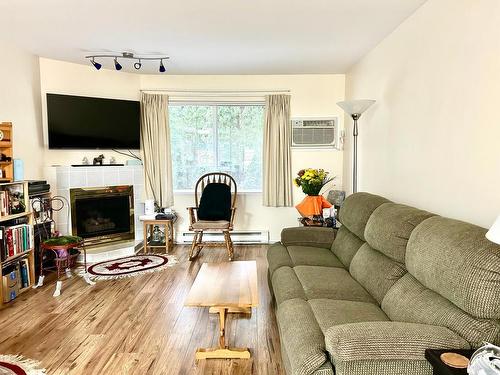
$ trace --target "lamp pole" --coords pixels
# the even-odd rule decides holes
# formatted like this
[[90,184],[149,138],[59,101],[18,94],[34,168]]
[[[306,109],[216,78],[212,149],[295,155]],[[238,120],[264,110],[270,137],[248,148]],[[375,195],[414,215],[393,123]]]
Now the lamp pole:
[[358,127],[358,120],[361,116],[369,107],[375,103],[375,100],[368,100],[351,100],[339,102],[337,103],[345,112],[351,116],[354,121],[353,130],[353,179],[352,183],[353,193],[357,193],[357,149]]
[[353,193],[357,193],[357,149],[358,127],[358,120],[360,116],[361,115],[356,113],[351,115],[354,121],[353,128]]

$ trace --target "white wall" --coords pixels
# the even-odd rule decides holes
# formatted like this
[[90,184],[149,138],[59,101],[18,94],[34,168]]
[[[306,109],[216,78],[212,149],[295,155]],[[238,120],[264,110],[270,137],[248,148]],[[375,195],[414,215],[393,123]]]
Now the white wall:
[[[348,74],[346,93],[349,98],[374,98],[378,101],[360,120],[359,190],[381,194],[395,201],[414,205],[437,213],[464,220],[488,227],[500,212],[500,127],[498,109],[500,98],[500,2],[496,0],[430,0],[358,63]],[[346,145],[344,171],[350,171],[350,145]]]
[[41,112],[38,57],[20,50],[11,46],[0,43],[0,49],[2,53],[0,60],[0,122],[5,121],[13,123],[13,147],[14,157],[24,160],[24,179],[34,179],[43,177],[43,154]]
[[[345,83],[345,75],[295,75],[237,76],[204,76],[140,75],[106,70],[96,71],[93,67],[51,60],[42,58],[40,62],[41,80],[41,94],[43,99],[48,92],[119,98],[138,98],[140,89],[162,88],[175,89],[267,90],[274,89],[291,89],[291,108],[293,116],[339,116],[341,128],[343,124],[342,112],[334,103],[344,99]],[[261,194],[250,193],[239,195],[235,230],[270,230],[271,240],[278,240],[281,229],[288,226],[296,226],[298,214],[294,208],[263,208]],[[292,154],[292,167],[294,172],[305,167],[314,167],[323,168],[338,176],[336,183],[338,187],[342,187],[342,152],[330,150],[326,151],[294,150]],[[46,150],[45,165],[59,164],[63,165],[78,164],[84,156],[90,157],[96,155],[98,151],[60,151]],[[174,209],[181,215],[177,230],[187,230],[187,216],[186,207],[193,205],[193,194],[176,194]],[[297,203],[304,197],[300,191],[294,190],[294,199]],[[104,151],[106,157],[114,156],[118,160],[127,159],[110,152]],[[42,110],[45,116],[45,98]],[[44,130],[46,133],[46,121],[44,117]]]

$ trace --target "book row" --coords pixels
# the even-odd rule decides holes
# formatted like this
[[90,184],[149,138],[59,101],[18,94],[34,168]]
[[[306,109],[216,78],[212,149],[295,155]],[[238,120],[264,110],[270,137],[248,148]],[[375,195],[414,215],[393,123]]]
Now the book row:
[[34,237],[33,226],[26,224],[19,224],[21,225],[8,226],[0,226],[0,256],[2,261],[31,249],[34,247]]

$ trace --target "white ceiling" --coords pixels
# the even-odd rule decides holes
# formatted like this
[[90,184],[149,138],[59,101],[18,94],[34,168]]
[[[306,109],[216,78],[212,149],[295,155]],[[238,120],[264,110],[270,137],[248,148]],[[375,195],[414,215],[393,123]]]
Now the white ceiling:
[[[84,56],[91,51],[132,51],[138,53],[164,53],[172,57],[166,66],[168,72],[176,74],[281,74],[304,73],[344,73],[427,0],[181,0],[1,0],[0,4],[1,28],[0,38],[40,56],[79,63],[86,63]],[[157,72],[157,66],[149,66],[148,72]],[[122,63],[124,68],[130,63]]]

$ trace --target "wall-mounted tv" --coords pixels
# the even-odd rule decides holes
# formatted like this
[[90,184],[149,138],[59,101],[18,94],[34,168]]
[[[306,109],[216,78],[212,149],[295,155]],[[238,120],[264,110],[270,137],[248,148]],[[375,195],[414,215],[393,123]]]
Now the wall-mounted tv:
[[138,101],[109,99],[105,98],[74,96],[48,93],[47,98],[48,136],[49,149],[140,149],[140,106]]

